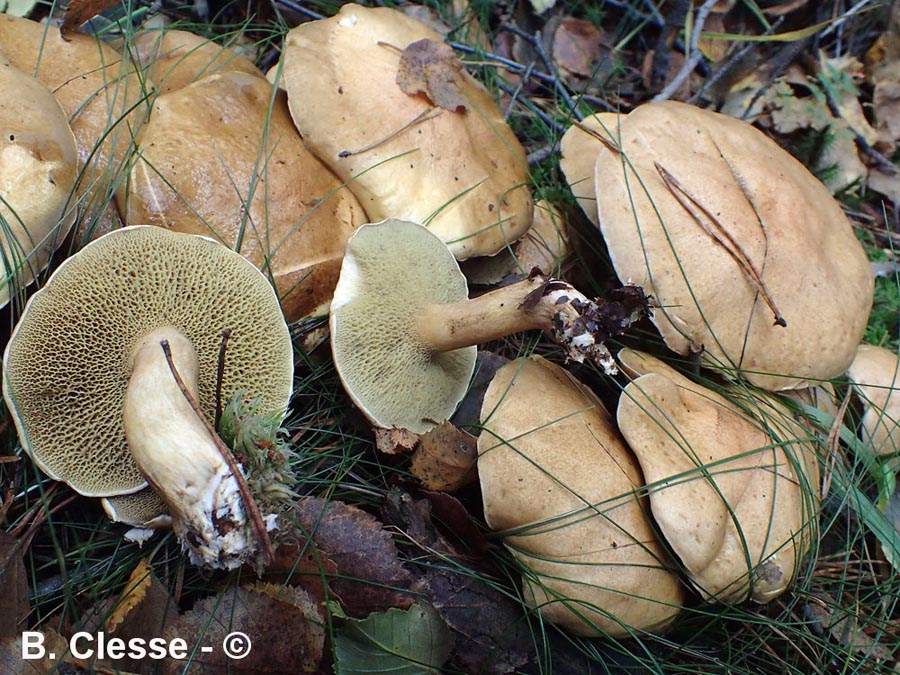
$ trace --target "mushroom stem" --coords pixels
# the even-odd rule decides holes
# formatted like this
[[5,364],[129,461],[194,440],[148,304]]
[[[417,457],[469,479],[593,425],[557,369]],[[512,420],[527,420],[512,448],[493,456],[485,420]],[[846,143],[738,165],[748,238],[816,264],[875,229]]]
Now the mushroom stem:
[[479,344],[521,331],[541,328],[566,350],[567,357],[575,362],[592,361],[612,375],[618,370],[604,343],[607,339],[622,332],[637,319],[642,308],[629,308],[626,303],[589,299],[565,281],[551,278],[535,270],[527,279],[463,302],[426,305],[415,318],[417,337],[435,352],[443,352]]
[[123,416],[126,440],[140,471],[168,505],[172,516],[174,532],[189,550],[192,562],[209,567],[234,569],[258,550],[252,523],[242,499],[238,481],[222,455],[203,420],[197,414],[173,377],[161,341],[168,341],[172,362],[193,399],[198,399],[198,359],[191,341],[174,327],[163,327],[150,332],[139,341],[132,353],[132,373],[126,389]]

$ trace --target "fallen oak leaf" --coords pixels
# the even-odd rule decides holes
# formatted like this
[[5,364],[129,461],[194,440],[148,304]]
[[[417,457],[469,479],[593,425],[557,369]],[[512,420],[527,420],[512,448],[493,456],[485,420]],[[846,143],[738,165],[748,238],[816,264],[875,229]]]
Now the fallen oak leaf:
[[467,111],[466,100],[460,94],[460,80],[463,76],[464,66],[451,47],[445,43],[425,38],[412,43],[402,50],[396,78],[396,82],[402,91],[411,96],[423,94],[436,106],[452,112]]
[[298,501],[288,516],[316,545],[321,552],[336,565],[338,575],[330,581],[330,588],[341,598],[344,609],[349,616],[362,617],[374,611],[381,611],[391,607],[408,608],[413,602],[408,590],[412,580],[410,573],[399,560],[397,548],[390,535],[376,518],[360,509],[341,502],[306,496]]
[[419,435],[407,429],[394,427],[389,429],[381,428],[374,428],[373,432],[377,449],[381,452],[389,455],[400,454],[405,454],[413,450],[419,442]]

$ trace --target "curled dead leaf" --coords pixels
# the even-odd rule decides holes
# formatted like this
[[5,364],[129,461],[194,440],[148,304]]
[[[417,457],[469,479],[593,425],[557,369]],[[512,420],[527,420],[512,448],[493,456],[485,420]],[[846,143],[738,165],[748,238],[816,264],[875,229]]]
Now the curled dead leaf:
[[460,95],[460,80],[464,66],[448,44],[425,38],[412,43],[402,51],[396,81],[402,91],[410,95],[424,94],[434,105],[449,111],[458,112],[467,110],[466,100]]
[[412,458],[411,471],[428,489],[451,492],[460,489],[473,481],[476,475],[477,449],[477,438],[446,421],[422,435],[417,449]]

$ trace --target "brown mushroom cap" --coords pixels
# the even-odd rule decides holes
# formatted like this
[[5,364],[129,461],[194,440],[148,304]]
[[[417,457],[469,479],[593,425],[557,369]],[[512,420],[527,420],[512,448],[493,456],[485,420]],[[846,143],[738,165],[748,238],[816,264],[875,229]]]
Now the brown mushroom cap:
[[900,386],[899,378],[900,364],[897,354],[893,351],[867,344],[861,344],[847,374],[863,404],[865,409],[862,422],[866,440],[871,444],[873,452],[884,455],[897,453],[900,449],[900,396],[896,391]]
[[439,238],[417,223],[390,220],[361,227],[349,240],[331,310],[330,325],[334,362],[346,390],[354,402],[376,426],[387,428],[398,427],[421,434],[450,416],[465,393],[475,365],[476,347],[470,347],[444,352],[434,352],[415,339],[413,316],[426,305],[460,302],[468,298],[467,285],[455,259]]
[[63,240],[74,221],[74,207],[72,193],[77,173],[77,153],[73,133],[61,108],[48,89],[39,82],[0,58],[0,146],[0,220],[3,224],[0,240],[4,270],[4,282],[0,288],[0,307],[9,304],[11,293],[31,282],[47,265],[52,252]]
[[58,27],[0,13],[0,50],[17,68],[33,76],[50,89],[66,114],[75,136],[78,151],[80,172],[75,192],[84,209],[78,223],[75,241],[79,244],[121,226],[112,197],[122,187],[127,175],[125,171],[134,149],[133,139],[146,117],[149,107],[143,101],[150,87],[136,71],[129,59],[125,59],[113,48],[95,37],[80,33],[72,33],[63,40]]
[[571,126],[562,137],[560,143],[560,167],[573,194],[584,212],[595,225],[599,226],[596,191],[594,175],[596,161],[604,142],[617,143],[617,125],[623,116],[617,113],[596,113]]
[[43,471],[88,496],[108,496],[135,492],[146,485],[126,443],[122,417],[125,392],[131,372],[132,351],[142,337],[159,326],[173,326],[190,339],[199,358],[199,406],[211,420],[214,414],[217,362],[223,330],[230,329],[221,391],[226,400],[240,390],[259,397],[261,411],[277,412],[286,409],[292,386],[293,356],[289,334],[272,288],[261,274],[241,256],[211,240],[150,227],[130,227],[103,236],[64,262],[41,291],[31,297],[4,353],[3,394],[14,419],[21,443]]
[[[600,225],[618,276],[642,286],[661,304],[652,317],[669,347],[682,355],[702,344],[706,364],[729,373],[736,371],[758,386],[773,390],[803,387],[808,380],[834,378],[848,368],[864,331],[872,301],[873,281],[867,259],[838,203],[808,169],[746,122],[684,104],[669,102],[641,106],[619,121],[617,133],[623,154],[601,146],[595,173]],[[787,326],[772,325],[780,313]],[[762,283],[750,282],[755,272]]]
[[302,24],[288,33],[285,46],[282,79],[286,87],[292,116],[306,143],[354,191],[371,219],[397,218],[425,223],[447,243],[458,259],[494,254],[523,235],[531,224],[532,210],[527,163],[522,149],[487,90],[462,68],[455,77],[467,111],[436,108],[425,95],[407,95],[396,82],[402,51],[410,44],[426,38],[443,45],[443,37],[397,10],[347,4],[332,18]]
[[354,228],[365,221],[365,215],[355,198],[330,171],[306,149],[289,116],[283,92],[274,93],[272,85],[262,77],[236,72],[226,72],[208,77],[156,99],[150,119],[139,138],[140,156],[132,170],[126,212],[126,223],[159,225],[177,231],[210,236],[239,251],[265,272],[277,288],[286,315],[291,321],[327,310],[338,275],[346,241]]
[[234,48],[224,47],[213,41],[187,31],[166,28],[157,30],[144,30],[137,34],[131,44],[131,51],[137,60],[146,70],[147,77],[158,87],[157,91],[160,95],[170,93],[204,77],[223,72],[241,72],[262,77],[263,73],[249,59]]
[[525,599],[548,619],[578,634],[624,636],[635,630],[662,630],[677,615],[683,600],[682,591],[637,497],[644,485],[638,464],[615,430],[610,417],[594,394],[562,369],[537,356],[512,362],[500,368],[487,390],[482,409],[483,430],[478,441],[478,469],[488,526],[505,533],[504,544],[532,574],[524,575]]
[[759,415],[754,419],[720,394],[694,383],[656,358],[625,349],[619,355],[625,370],[636,377],[622,392],[617,413],[618,427],[640,462],[649,490],[652,512],[662,534],[682,562],[691,579],[705,597],[726,601],[739,601],[750,595],[755,601],[766,602],[780,595],[793,579],[816,530],[815,517],[818,506],[818,466],[808,435],[782,408],[766,399],[751,399],[748,403]]

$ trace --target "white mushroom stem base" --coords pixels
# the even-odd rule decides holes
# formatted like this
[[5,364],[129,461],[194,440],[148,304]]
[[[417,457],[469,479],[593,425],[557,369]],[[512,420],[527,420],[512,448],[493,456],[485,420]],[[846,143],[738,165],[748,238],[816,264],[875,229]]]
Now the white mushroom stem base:
[[180,389],[169,366],[160,342],[167,339],[175,367],[194,400],[198,400],[198,363],[195,350],[188,338],[174,328],[168,327],[155,330],[142,338],[132,353],[133,365],[131,377],[127,386],[123,414],[126,439],[139,469],[167,504],[171,512],[173,530],[188,550],[192,562],[205,567],[231,569],[238,567],[258,550],[250,519],[242,502],[239,485],[209,432]]
[[535,273],[527,279],[463,302],[425,306],[416,316],[416,336],[437,353],[483,343],[525,330],[541,328],[565,349],[568,359],[578,362],[592,361],[610,374],[618,372],[614,360],[604,344],[609,337],[619,334],[638,318],[631,311],[623,311],[621,304],[592,301],[566,282]]

